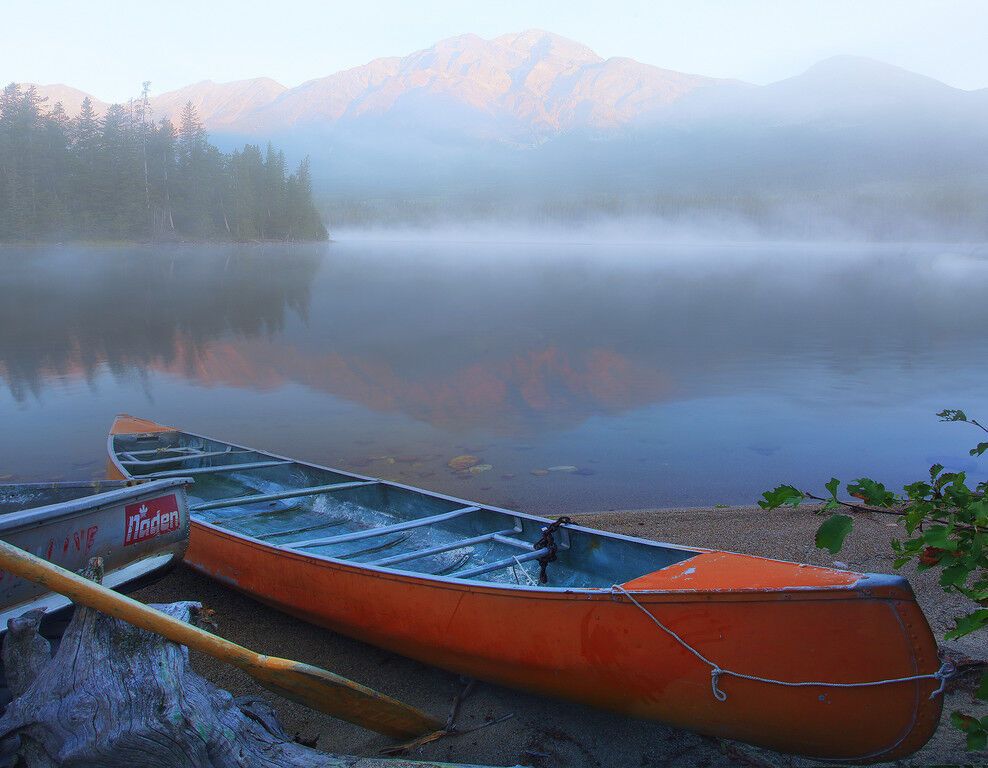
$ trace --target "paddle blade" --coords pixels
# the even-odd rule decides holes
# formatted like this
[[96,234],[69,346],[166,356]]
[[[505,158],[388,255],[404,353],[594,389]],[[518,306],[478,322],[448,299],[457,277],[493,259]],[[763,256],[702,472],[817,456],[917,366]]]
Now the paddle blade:
[[443,729],[443,724],[421,711],[364,686],[320,668],[291,660],[261,656],[257,663],[239,666],[269,690],[319,711],[377,732],[397,738],[412,738]]

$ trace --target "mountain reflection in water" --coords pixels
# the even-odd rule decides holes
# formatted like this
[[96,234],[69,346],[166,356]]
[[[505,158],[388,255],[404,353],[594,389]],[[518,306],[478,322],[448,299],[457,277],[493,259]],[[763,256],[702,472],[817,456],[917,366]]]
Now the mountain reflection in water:
[[[987,414],[988,322],[988,263],[959,247],[700,247],[341,243],[324,246],[194,246],[0,250],[0,405],[0,474],[28,478],[91,476],[102,468],[103,436],[114,412],[127,411],[216,436],[483,501],[553,512],[654,505],[750,502],[777,481],[817,484],[833,475],[875,472],[893,483],[909,479],[938,457],[957,456],[957,468],[974,469],[964,449],[973,437],[932,417],[943,406]],[[479,470],[452,472],[446,462],[464,452],[477,456]]]

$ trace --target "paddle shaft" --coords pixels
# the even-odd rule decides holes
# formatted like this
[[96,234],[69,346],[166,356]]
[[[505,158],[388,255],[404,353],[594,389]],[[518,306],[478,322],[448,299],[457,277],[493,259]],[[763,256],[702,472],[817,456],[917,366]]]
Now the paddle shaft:
[[423,712],[359,684],[316,667],[280,658],[264,656],[157,610],[0,540],[0,568],[69,598],[74,602],[94,609],[241,668],[266,687],[311,707],[377,732],[398,737],[418,736],[442,728],[442,724]]

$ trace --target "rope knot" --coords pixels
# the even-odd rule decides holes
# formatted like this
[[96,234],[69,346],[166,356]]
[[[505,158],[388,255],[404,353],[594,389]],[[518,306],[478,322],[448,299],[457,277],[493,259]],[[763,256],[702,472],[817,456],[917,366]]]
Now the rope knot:
[[946,684],[956,673],[956,667],[950,660],[944,660],[937,672],[933,674],[932,678],[940,681],[939,687],[932,692],[929,697],[931,700],[942,694],[945,690]]
[[719,686],[719,679],[724,670],[714,665],[711,669],[711,687],[713,695],[720,702],[726,701],[728,697],[726,693]]

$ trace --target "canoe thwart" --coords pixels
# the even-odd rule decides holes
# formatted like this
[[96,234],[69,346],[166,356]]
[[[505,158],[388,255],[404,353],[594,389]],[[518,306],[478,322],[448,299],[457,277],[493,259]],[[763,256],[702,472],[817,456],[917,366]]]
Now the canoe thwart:
[[408,561],[486,542],[494,540],[497,535],[514,532],[514,529],[506,529],[498,532],[479,535],[445,544],[417,550],[393,556],[368,563],[368,565],[381,566],[389,566]]
[[490,572],[507,568],[527,561],[534,560],[549,553],[549,548],[543,548],[519,555],[507,558],[461,571],[452,574],[452,578],[463,579],[467,579]]
[[287,491],[236,497],[225,498],[193,505],[190,509],[195,512],[200,512],[234,506],[245,506],[250,504],[313,495],[351,488],[377,484],[377,481],[353,481],[308,487]]
[[283,546],[293,548],[303,548],[327,545],[352,541],[368,538],[394,532],[412,529],[450,520],[468,514],[479,511],[481,507],[469,506],[438,515],[434,515],[400,523],[329,537],[324,537],[294,542],[287,542]]
[[240,464],[222,465],[209,467],[162,471],[138,476],[142,478],[156,478],[179,477],[215,473],[229,472],[278,466],[295,463],[288,460],[273,460]]
[[201,452],[187,452],[177,455],[154,459],[142,459],[132,458],[128,460],[121,460],[121,464],[125,466],[146,467],[173,463],[218,456],[225,456],[238,454],[255,453],[252,451],[239,451],[225,450],[223,451]]

